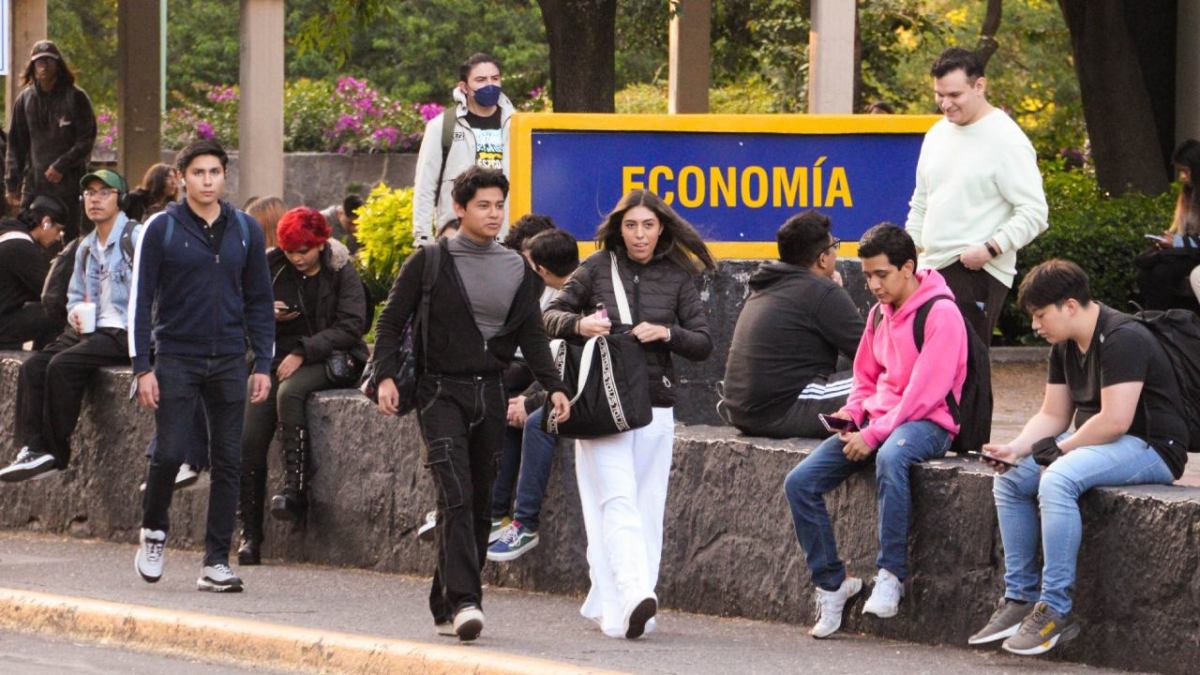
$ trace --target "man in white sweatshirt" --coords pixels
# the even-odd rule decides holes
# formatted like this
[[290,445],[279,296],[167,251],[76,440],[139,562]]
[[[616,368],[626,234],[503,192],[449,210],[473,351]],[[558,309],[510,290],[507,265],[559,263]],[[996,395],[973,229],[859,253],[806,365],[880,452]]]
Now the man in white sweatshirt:
[[[455,217],[451,192],[454,179],[471,166],[501,170],[508,177],[509,120],[514,111],[513,105],[501,90],[501,67],[497,58],[477,52],[459,66],[459,81],[453,93],[454,104],[442,114],[428,121],[419,152],[414,182],[413,207],[414,240],[420,245],[432,241],[434,233],[447,221]],[[500,238],[507,233],[508,217],[506,204]],[[447,124],[453,125],[452,131],[445,128]]]
[[1048,210],[1032,144],[1010,116],[988,103],[983,63],[973,51],[952,47],[941,54],[931,68],[937,105],[944,115],[925,135],[918,162],[915,187],[906,226],[920,252],[920,267],[938,269],[953,292],[964,317],[986,345],[995,330],[1005,298],[1016,274],[1016,252],[1048,228]]

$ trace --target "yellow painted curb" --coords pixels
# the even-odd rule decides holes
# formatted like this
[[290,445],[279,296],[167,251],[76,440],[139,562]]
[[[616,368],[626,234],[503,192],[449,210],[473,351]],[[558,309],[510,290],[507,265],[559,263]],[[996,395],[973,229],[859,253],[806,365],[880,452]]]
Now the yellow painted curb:
[[0,626],[11,630],[57,634],[77,638],[114,643],[141,650],[187,654],[193,657],[271,665],[331,673],[421,673],[530,674],[601,673],[610,671],[582,668],[575,665],[484,650],[473,646],[443,646],[305,628],[103,601],[0,588]]

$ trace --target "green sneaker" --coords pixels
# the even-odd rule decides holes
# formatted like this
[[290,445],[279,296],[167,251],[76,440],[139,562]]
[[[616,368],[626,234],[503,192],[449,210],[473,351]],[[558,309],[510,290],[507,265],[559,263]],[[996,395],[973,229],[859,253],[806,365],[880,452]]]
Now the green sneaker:
[[538,545],[539,537],[537,531],[531,531],[517,521],[513,521],[504,531],[498,540],[489,547],[487,555],[488,561],[503,562],[514,560]]
[[511,517],[506,516],[502,518],[493,518],[488,540],[489,544],[496,542],[500,538],[502,533],[509,525],[512,521]]
[[1078,636],[1081,626],[1069,615],[1060,615],[1043,602],[1038,602],[1031,613],[1025,618],[1016,634],[1006,640],[1002,645],[1004,650],[1019,655],[1038,655],[1050,651],[1060,642],[1064,642]]

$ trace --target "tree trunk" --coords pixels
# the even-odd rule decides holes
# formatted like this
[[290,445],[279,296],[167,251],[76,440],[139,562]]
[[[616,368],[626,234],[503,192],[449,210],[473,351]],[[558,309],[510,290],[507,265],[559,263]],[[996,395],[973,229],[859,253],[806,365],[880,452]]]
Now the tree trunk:
[[1171,175],[1169,163],[1173,144],[1175,99],[1176,0],[1058,0],[1070,32],[1089,140],[1100,186],[1114,195],[1130,190],[1154,194],[1167,190]]
[[979,44],[975,51],[985,66],[998,48],[998,43],[995,38],[1002,20],[1002,0],[988,0],[985,18],[981,27]]
[[[554,112],[614,112],[615,78],[615,24],[617,0],[538,0],[546,30],[549,48],[551,91]],[[666,31],[666,25],[647,29]]]

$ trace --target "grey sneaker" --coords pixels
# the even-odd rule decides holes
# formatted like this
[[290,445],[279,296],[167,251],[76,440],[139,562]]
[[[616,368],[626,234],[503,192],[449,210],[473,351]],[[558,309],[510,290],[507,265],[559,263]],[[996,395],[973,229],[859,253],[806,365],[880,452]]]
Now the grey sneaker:
[[217,564],[203,567],[202,574],[197,583],[198,591],[219,592],[243,592],[243,581],[235,575],[227,564]]
[[968,639],[968,643],[972,645],[984,644],[1011,637],[1017,633],[1023,620],[1031,613],[1035,603],[1018,601],[1002,597],[986,625]]
[[1067,641],[1077,636],[1080,630],[1079,624],[1069,615],[1060,615],[1043,602],[1038,602],[1031,613],[1025,618],[1016,634],[1006,640],[1002,645],[1004,650],[1019,655],[1036,655],[1051,651],[1058,643]]
[[138,551],[135,557],[135,569],[144,580],[149,583],[156,583],[162,576],[165,564],[165,551],[166,533],[162,531],[153,531],[146,528],[141,528],[139,538],[140,542]]

